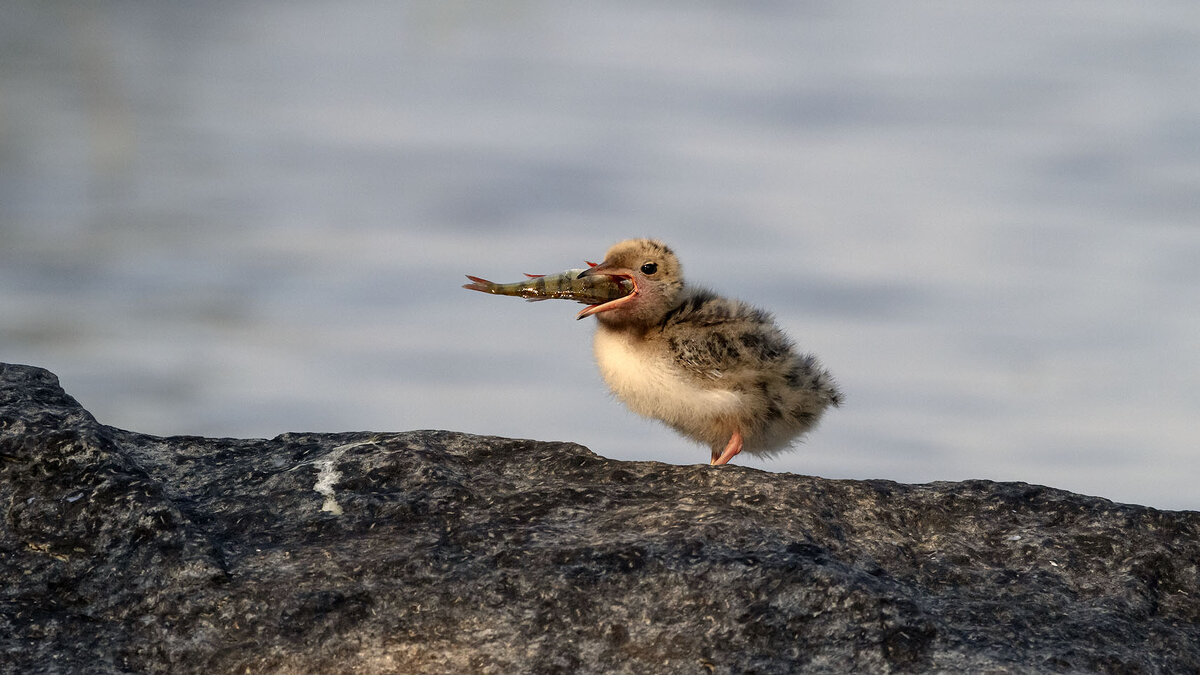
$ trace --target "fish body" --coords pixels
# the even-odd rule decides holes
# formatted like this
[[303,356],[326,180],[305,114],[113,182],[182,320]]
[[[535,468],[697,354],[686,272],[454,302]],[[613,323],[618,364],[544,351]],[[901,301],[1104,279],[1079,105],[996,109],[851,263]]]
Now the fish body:
[[500,284],[477,277],[466,275],[473,282],[462,287],[467,289],[493,294],[520,297],[530,301],[553,299],[567,299],[591,305],[608,302],[629,295],[634,289],[633,280],[602,275],[592,276],[581,276],[585,269],[569,269],[555,275],[526,275],[526,280],[512,283]]

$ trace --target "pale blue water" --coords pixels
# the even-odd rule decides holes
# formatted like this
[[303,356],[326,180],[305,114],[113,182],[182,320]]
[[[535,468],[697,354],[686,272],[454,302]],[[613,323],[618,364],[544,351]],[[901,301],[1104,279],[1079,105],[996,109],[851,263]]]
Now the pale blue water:
[[1166,508],[1200,508],[1200,6],[1193,1],[677,3],[641,1],[584,7],[540,2],[91,3],[6,2],[0,10],[0,360],[45,366],[104,423],[148,433],[269,437],[285,431],[446,429],[583,443],[606,457],[703,463],[708,453],[610,400],[590,360],[590,322],[574,322],[575,305],[491,297],[460,290],[466,272],[500,280],[578,266],[628,235],[658,235],[680,252],[690,278],[769,308],[800,344],[819,355],[842,383],[848,399],[797,452],[771,462],[737,461],[770,470],[912,482],[974,478],[1020,480]]

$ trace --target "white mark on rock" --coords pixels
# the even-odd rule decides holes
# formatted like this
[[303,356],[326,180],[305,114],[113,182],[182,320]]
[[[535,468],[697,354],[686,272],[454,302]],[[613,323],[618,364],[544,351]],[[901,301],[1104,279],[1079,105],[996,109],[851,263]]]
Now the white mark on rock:
[[341,472],[334,468],[336,463],[347,450],[358,447],[377,445],[377,440],[373,438],[368,440],[343,445],[332,449],[327,459],[304,463],[291,470],[310,464],[315,465],[318,469],[317,481],[312,489],[325,497],[321,510],[336,515],[342,515],[344,511],[336,499],[334,487],[342,477]]
[[336,500],[334,486],[341,477],[341,473],[334,468],[334,462],[336,458],[331,458],[316,463],[319,468],[316,485],[312,488],[326,498],[320,510],[337,515],[343,515],[343,510]]

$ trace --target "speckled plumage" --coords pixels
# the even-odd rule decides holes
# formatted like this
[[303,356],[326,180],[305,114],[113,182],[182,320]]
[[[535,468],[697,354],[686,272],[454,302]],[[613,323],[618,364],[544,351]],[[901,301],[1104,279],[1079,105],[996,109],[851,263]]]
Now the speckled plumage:
[[585,309],[580,315],[596,315],[598,322],[594,351],[600,371],[613,392],[635,412],[661,421],[686,436],[711,447],[713,464],[725,463],[740,451],[769,456],[789,447],[799,436],[817,424],[827,407],[839,405],[842,397],[828,372],[812,356],[798,353],[767,311],[684,284],[681,267],[673,252],[659,241],[640,239],[618,243],[606,254],[605,261],[585,274],[609,274],[633,279],[637,290],[631,296]]

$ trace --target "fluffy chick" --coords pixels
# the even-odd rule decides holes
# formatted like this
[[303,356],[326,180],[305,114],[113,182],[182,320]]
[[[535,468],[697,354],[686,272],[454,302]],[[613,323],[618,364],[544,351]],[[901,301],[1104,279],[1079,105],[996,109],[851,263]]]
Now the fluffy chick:
[[799,354],[768,312],[684,283],[680,262],[670,248],[655,239],[634,239],[617,243],[606,254],[603,262],[582,273],[632,279],[636,289],[628,296],[586,308],[578,315],[597,317],[594,351],[601,374],[615,395],[636,413],[659,420],[685,436],[710,446],[712,465],[725,464],[742,450],[767,457],[791,446],[798,437],[814,427],[829,406],[838,406],[842,396],[830,375],[812,355]]

